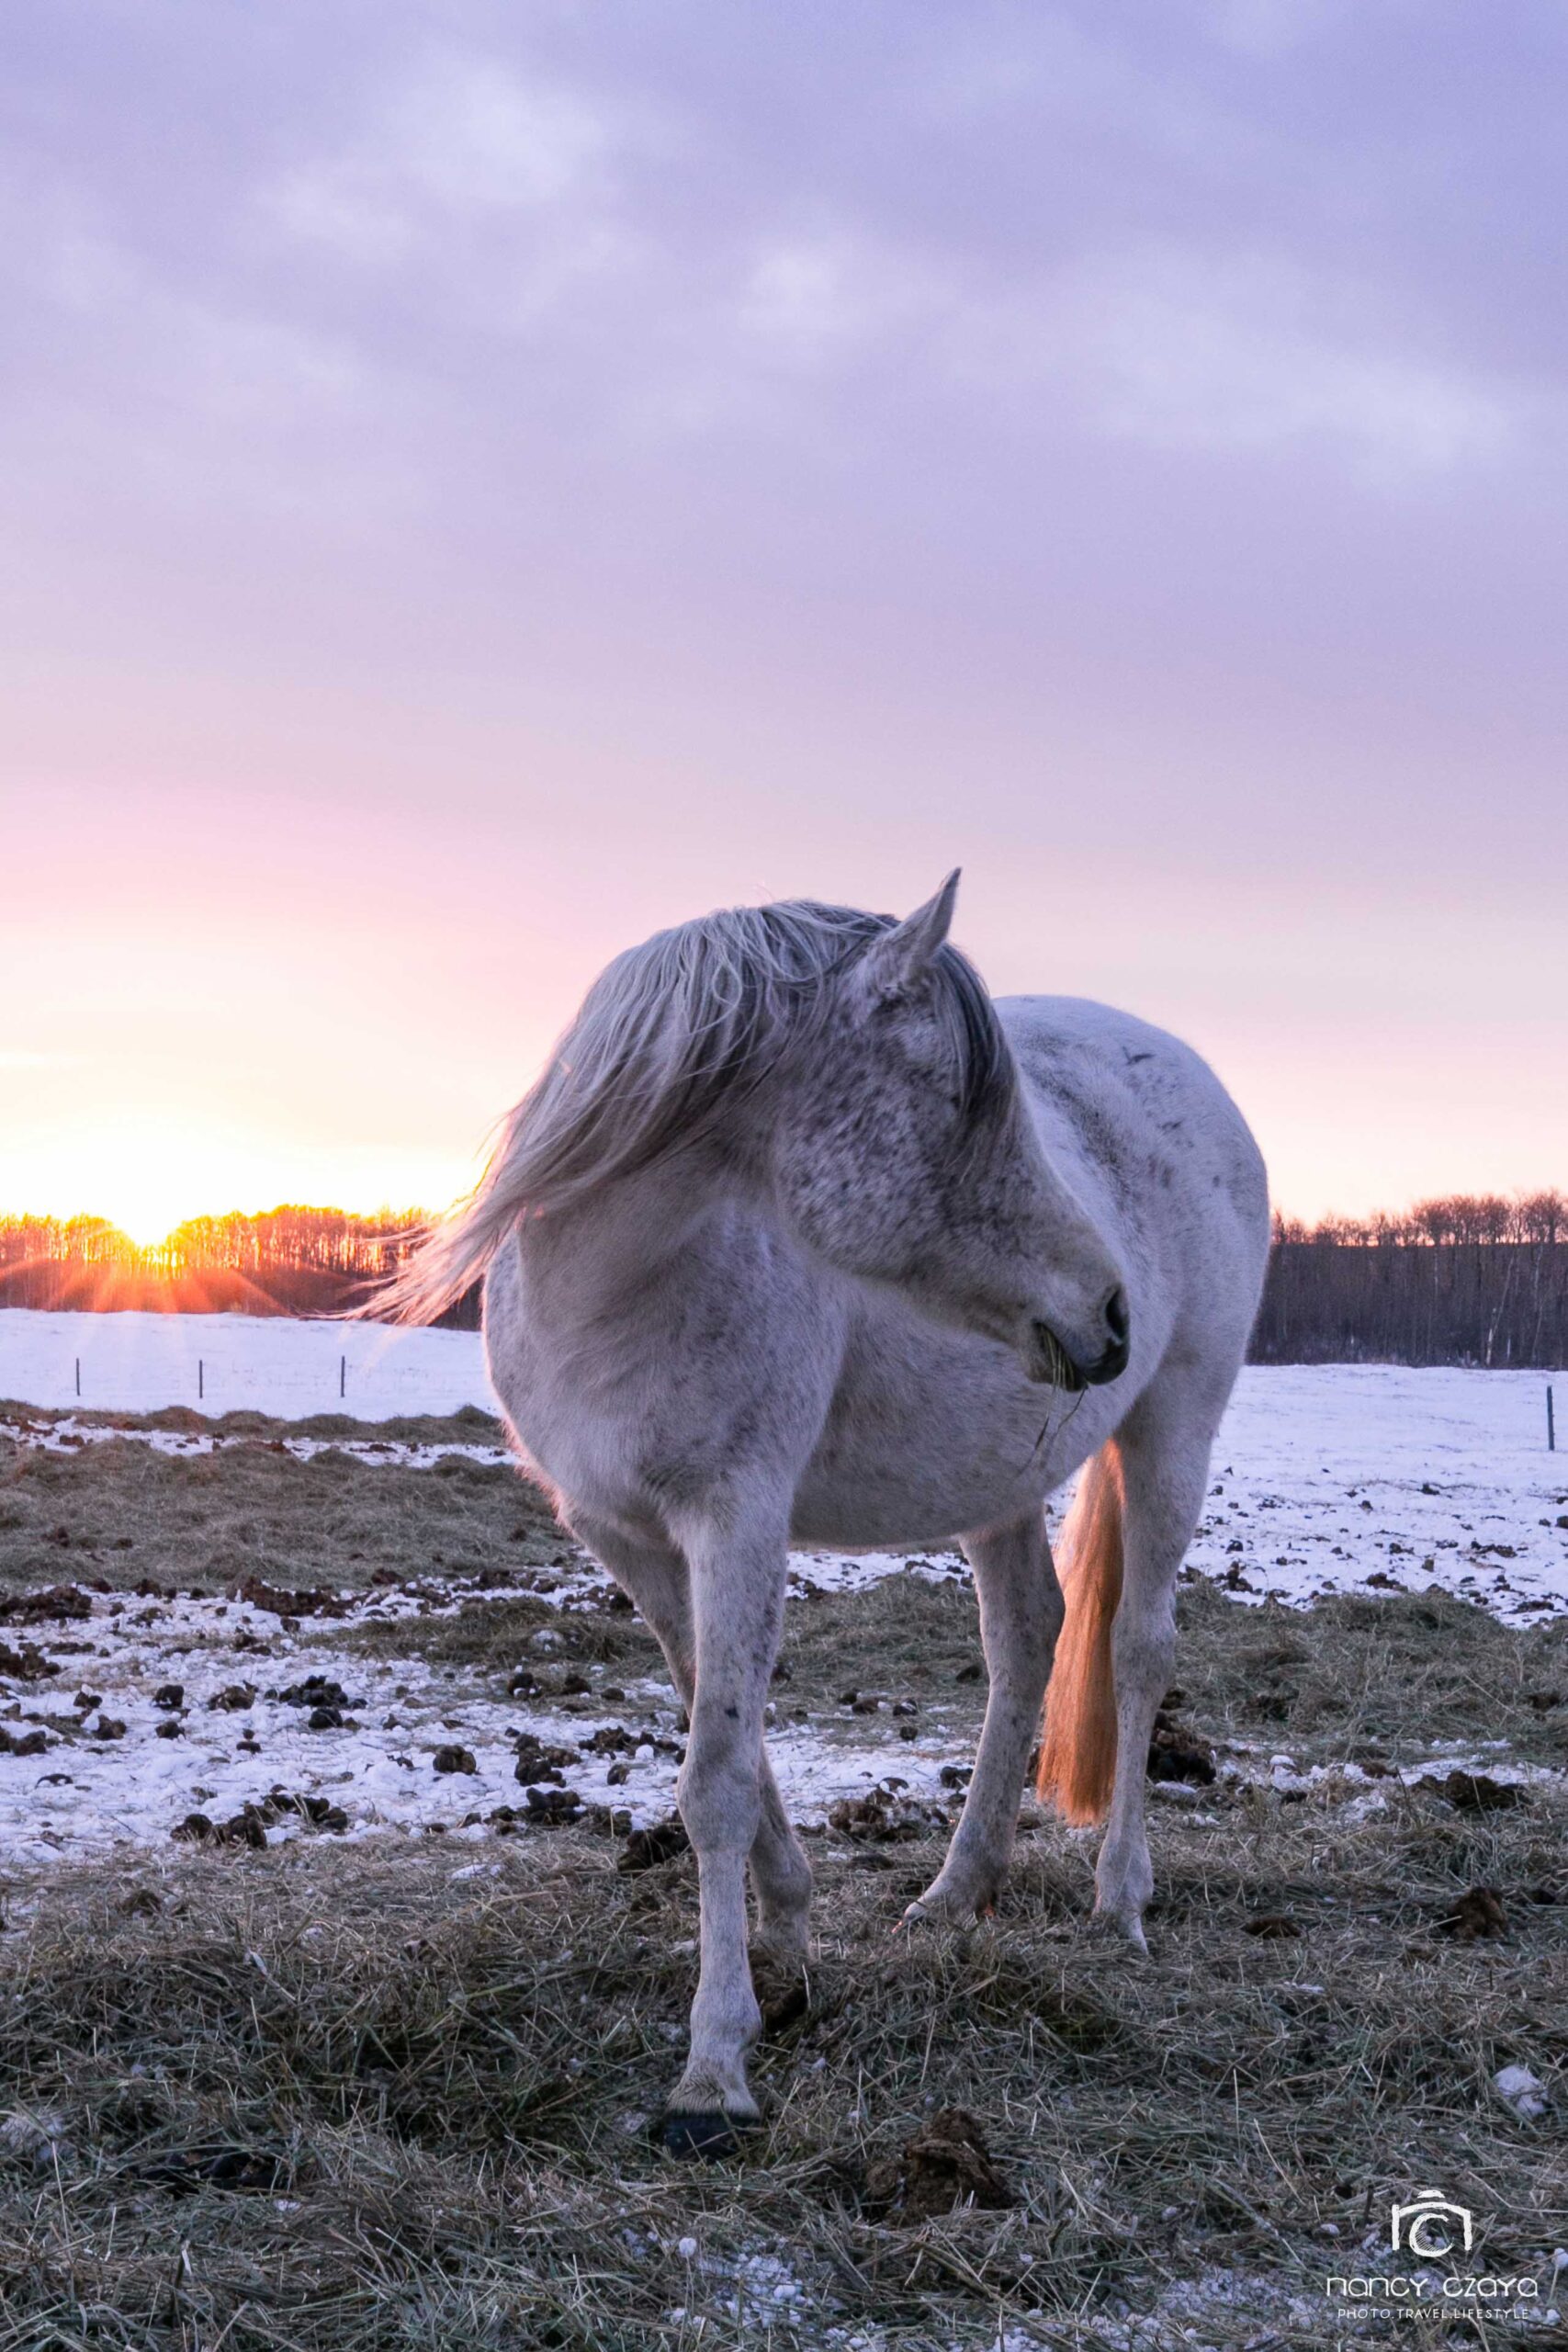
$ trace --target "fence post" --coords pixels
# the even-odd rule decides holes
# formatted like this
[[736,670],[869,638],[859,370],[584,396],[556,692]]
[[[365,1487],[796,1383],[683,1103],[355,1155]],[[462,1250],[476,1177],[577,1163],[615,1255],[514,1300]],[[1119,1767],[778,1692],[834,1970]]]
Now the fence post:
[[81,1392],[81,1374],[80,1359],[78,1355],[74,1360],[74,1385],[76,1396],[80,1399]]
[[1549,1384],[1546,1390],[1547,1423],[1547,1441],[1549,1452],[1555,1452],[1555,1437],[1552,1385]]
[[203,1360],[198,1359],[198,1402],[204,1398],[204,1366]]
[[345,1397],[346,1390],[346,1355],[340,1355],[340,1398]]

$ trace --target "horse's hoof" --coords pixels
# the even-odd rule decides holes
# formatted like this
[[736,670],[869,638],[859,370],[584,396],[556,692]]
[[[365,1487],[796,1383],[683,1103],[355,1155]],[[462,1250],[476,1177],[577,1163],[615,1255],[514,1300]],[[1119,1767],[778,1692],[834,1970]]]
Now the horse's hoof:
[[981,1894],[972,1900],[942,1894],[933,1895],[929,1893],[909,1904],[891,1932],[895,1934],[921,1926],[936,1926],[962,1929],[995,1917],[997,1905],[994,1895]]
[[679,2160],[723,2161],[739,2154],[744,2136],[757,2127],[753,2119],[727,2116],[721,2109],[665,2113],[660,2128],[660,2143],[667,2154]]
[[1149,1958],[1149,1949],[1141,1915],[1097,1908],[1091,1915],[1089,1924],[1090,1931],[1108,1940],[1120,1944],[1139,1957]]

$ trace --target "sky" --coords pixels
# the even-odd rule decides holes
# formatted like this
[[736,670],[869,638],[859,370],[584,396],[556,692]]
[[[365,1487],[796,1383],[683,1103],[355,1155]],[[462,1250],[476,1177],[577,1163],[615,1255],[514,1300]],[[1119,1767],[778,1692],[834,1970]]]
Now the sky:
[[1282,1206],[1303,1215],[1568,1181],[1567,791],[1568,328],[1562,265],[1568,14],[1553,0],[1483,11],[1467,0],[13,0],[0,32],[0,1210],[107,1213],[148,1240],[186,1215],[292,1200],[442,1204],[471,1181],[491,1123],[527,1085],[593,975],[623,945],[717,904],[802,895],[901,912],[964,865],[957,936],[995,989],[1102,997],[1179,1031],[1213,1061],[1255,1125]]

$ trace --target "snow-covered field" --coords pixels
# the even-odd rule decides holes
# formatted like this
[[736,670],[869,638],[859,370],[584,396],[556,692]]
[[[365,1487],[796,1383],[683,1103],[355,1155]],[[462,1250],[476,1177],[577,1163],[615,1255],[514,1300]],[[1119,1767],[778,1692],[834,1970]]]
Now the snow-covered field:
[[298,1419],[331,1412],[373,1421],[402,1415],[451,1413],[468,1404],[497,1411],[477,1332],[409,1329],[377,1324],[223,1315],[53,1313],[0,1309],[0,1397],[48,1408],[142,1412],[183,1405],[212,1416],[241,1409]]
[[[645,1822],[670,1811],[680,1731],[665,1686],[633,1684],[614,1701],[496,1700],[458,1672],[410,1658],[378,1659],[240,1599],[94,1594],[91,1619],[32,1633],[62,1671],[43,1681],[0,1680],[0,1733],[45,1735],[41,1754],[0,1756],[0,1858],[34,1862],[163,1838],[191,1810],[221,1821],[278,1786],[342,1805],[353,1837],[386,1828],[488,1836],[463,1817],[525,1803],[513,1769],[518,1733],[577,1752],[562,1783]],[[1248,1602],[1270,1594],[1298,1604],[1337,1589],[1451,1589],[1521,1623],[1568,1606],[1568,1459],[1545,1451],[1544,1381],[1534,1375],[1371,1366],[1247,1370],[1217,1445],[1209,1500],[1189,1571],[1207,1575]],[[197,1360],[208,1412],[243,1407],[282,1417],[346,1409],[364,1420],[492,1405],[475,1335],[234,1317],[33,1315],[0,1313],[0,1394],[42,1408],[75,1406],[73,1362],[83,1361],[83,1410],[194,1404]],[[901,1737],[886,1716],[825,1731],[781,1716],[770,1738],[782,1786],[803,1819],[893,1776],[913,1800],[939,1795],[942,1768],[969,1760],[971,1730],[923,1717],[916,1737]],[[863,1583],[905,1565],[933,1577],[962,1572],[950,1555],[856,1559],[796,1555],[793,1581],[830,1589]],[[454,1608],[465,1596],[440,1583],[344,1596],[355,1619]],[[0,1438],[58,1449],[93,1443],[107,1434],[91,1424],[0,1415]],[[310,1710],[274,1695],[312,1673],[342,1685],[346,1722],[308,1729]],[[561,1607],[595,1606],[604,1580],[588,1562],[537,1581]],[[348,1441],[360,1459],[403,1468],[427,1468],[438,1449]],[[169,1451],[208,1452],[211,1439],[176,1430],[149,1437]],[[473,1758],[473,1771],[436,1773],[435,1752],[455,1745]],[[158,1707],[155,1690],[183,1684],[179,1708]],[[543,1671],[556,1645],[547,1627],[536,1639]],[[250,1692],[228,1707],[208,1704],[222,1690]]]
[[[93,1596],[91,1619],[29,1633],[60,1670],[47,1682],[0,1683],[0,1734],[44,1738],[40,1751],[0,1755],[0,1866],[78,1860],[120,1845],[160,1846],[192,1812],[221,1824],[279,1789],[341,1807],[340,1833],[352,1839],[389,1831],[487,1841],[497,1808],[525,1809],[526,1784],[558,1786],[640,1826],[671,1814],[682,1728],[665,1679],[634,1680],[569,1702],[545,1694],[498,1701],[478,1673],[407,1656],[370,1656],[236,1598]],[[770,1721],[769,1751],[794,1818],[820,1823],[835,1802],[884,1790],[896,1808],[953,1803],[953,1770],[973,1761],[971,1709],[926,1709],[905,1738],[885,1705],[874,1718],[796,1724],[784,1694]],[[1271,1743],[1231,1755],[1221,1775],[1303,1792],[1328,1779],[1360,1810],[1384,1807],[1382,1786],[1354,1765],[1303,1768]],[[1542,1770],[1453,1740],[1401,1769],[1406,1781],[1462,1764],[1505,1781],[1540,1778]],[[350,1597],[355,1623],[461,1605],[458,1597],[429,1584],[418,1590]],[[559,1639],[547,1626],[533,1639],[539,1680],[558,1679]],[[553,1596],[568,1609],[589,1599],[596,1570],[560,1577]],[[521,1734],[557,1752],[549,1771],[516,1770]],[[311,1723],[325,1681],[338,1685],[333,1723]],[[287,1813],[269,1826],[269,1843],[300,1833],[299,1821]],[[829,1583],[832,1563],[805,1559],[795,1573]],[[1156,1784],[1156,1800],[1191,1804],[1197,1791]],[[436,1757],[457,1748],[468,1759],[460,1770],[437,1767]],[[307,1678],[319,1678],[312,1696],[297,1695]],[[916,1573],[943,1574],[938,1560]]]
[[[192,1810],[220,1823],[276,1788],[323,1797],[348,1812],[350,1838],[437,1824],[458,1836],[487,1836],[480,1815],[526,1804],[514,1765],[520,1732],[579,1758],[535,1779],[575,1790],[585,1802],[626,1811],[637,1826],[666,1817],[672,1809],[682,1728],[667,1680],[625,1683],[623,1699],[554,1703],[547,1695],[497,1702],[477,1674],[406,1657],[370,1657],[243,1600],[182,1597],[151,1602],[118,1596],[94,1598],[92,1620],[32,1636],[70,1668],[50,1683],[19,1686],[10,1712],[0,1698],[0,1731],[43,1730],[51,1746],[35,1758],[0,1756],[0,1860],[46,1862],[127,1841],[157,1844]],[[968,1758],[968,1741],[949,1730],[900,1744],[885,1713],[884,1732],[843,1745],[783,1720],[770,1731],[771,1753],[799,1818],[818,1818],[837,1797],[862,1794],[892,1772],[914,1793],[937,1793],[942,1765]],[[353,1595],[355,1623],[459,1605],[436,1585],[417,1593]],[[342,1723],[310,1729],[311,1706],[279,1697],[313,1675],[339,1684]],[[604,1582],[594,1568],[557,1579],[553,1597],[570,1608]],[[559,1640],[547,1627],[536,1639],[536,1662],[545,1681],[558,1664]],[[434,1758],[452,1747],[465,1751],[473,1769],[437,1771]],[[592,1742],[610,1730],[623,1737],[608,1753],[592,1753]],[[173,1709],[154,1696],[177,1682],[182,1699]],[[124,1726],[110,1739],[97,1735],[104,1721]],[[287,1819],[272,1830],[275,1841],[297,1826]],[[175,1721],[178,1736],[157,1736]]]
[[1568,1589],[1568,1455],[1546,1451],[1545,1378],[1538,1374],[1373,1366],[1245,1368],[1215,1446],[1208,1510],[1191,1555],[1194,1565],[1210,1574],[1240,1572],[1235,1588],[1298,1601],[1337,1589],[1439,1585],[1512,1617],[1563,1604]]

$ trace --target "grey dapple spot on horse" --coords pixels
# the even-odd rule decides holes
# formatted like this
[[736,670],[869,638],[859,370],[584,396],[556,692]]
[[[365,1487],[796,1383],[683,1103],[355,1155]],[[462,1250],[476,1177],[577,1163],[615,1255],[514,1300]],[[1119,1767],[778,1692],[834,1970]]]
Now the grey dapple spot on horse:
[[[745,2063],[761,2024],[748,1962],[747,1871],[757,1901],[757,1940],[788,1962],[806,1954],[811,1877],[765,1758],[762,1715],[781,1625],[789,1541],[873,1551],[962,1541],[976,1575],[990,1690],[966,1804],[940,1873],[906,1917],[971,1917],[993,1905],[1007,1868],[1028,1753],[1049,1683],[1042,1780],[1070,1820],[1109,1819],[1097,1870],[1097,1911],[1139,1946],[1152,1883],[1144,1818],[1145,1758],[1173,1655],[1173,1583],[1200,1512],[1212,1440],[1246,1349],[1269,1243],[1265,1172],[1247,1126],[1213,1074],[1185,1046],[1129,1016],[1073,998],[992,999],[947,940],[957,876],[906,921],[805,901],[722,911],[661,933],[609,966],[506,1129],[475,1195],[427,1238],[390,1295],[408,1317],[434,1314],[484,1272],[488,1362],[521,1460],[650,1623],[691,1715],[678,1800],[698,1860],[702,1940],[688,2063],[666,2116],[674,2150],[712,2155],[757,2116]],[[1063,1545],[1066,1606],[1044,1532],[1044,1497],[1087,1463]]]

